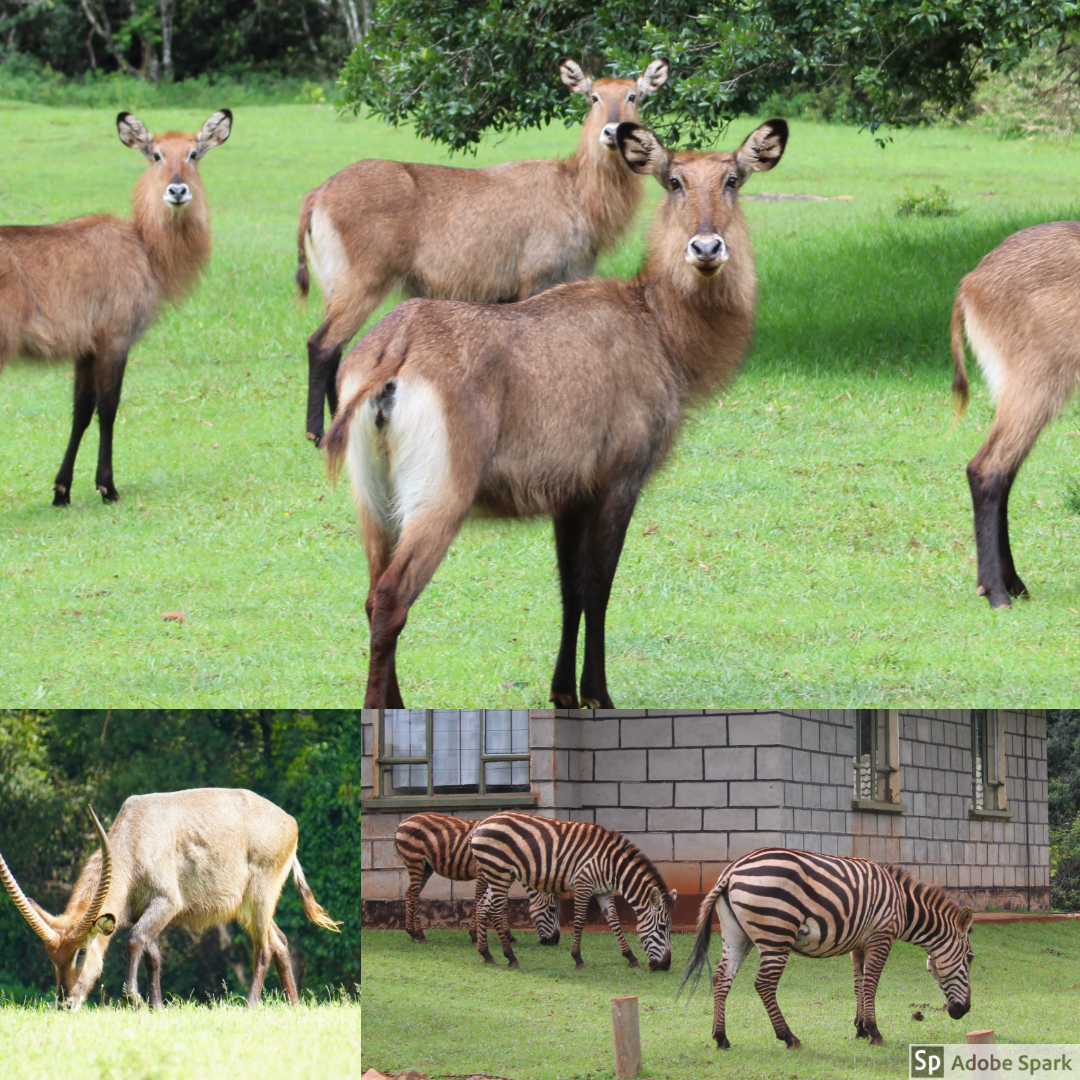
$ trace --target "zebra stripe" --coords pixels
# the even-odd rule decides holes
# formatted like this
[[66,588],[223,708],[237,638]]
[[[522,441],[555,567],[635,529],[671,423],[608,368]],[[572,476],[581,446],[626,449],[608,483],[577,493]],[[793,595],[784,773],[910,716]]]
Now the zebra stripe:
[[[469,841],[478,821],[437,813],[418,813],[403,820],[396,830],[394,843],[410,877],[406,896],[406,930],[418,943],[426,941],[419,919],[418,903],[420,892],[432,874],[459,881],[476,880],[470,936],[475,943],[477,936],[477,922],[487,903],[487,882],[478,874]],[[560,939],[558,898],[527,888],[531,918],[543,945],[556,945]]]
[[866,860],[766,847],[734,861],[726,868],[700,907],[694,949],[681,987],[693,976],[692,991],[708,961],[713,908],[719,917],[724,950],[713,979],[714,1005],[713,1035],[720,1049],[730,1048],[725,1029],[725,1000],[737,972],[751,945],[756,945],[762,958],[755,984],[776,1034],[790,1049],[802,1045],[789,1027],[776,1001],[776,988],[791,950],[810,957],[832,957],[849,951],[853,963],[857,1036],[877,1045],[884,1043],[876,1023],[875,996],[881,972],[894,940],[910,941],[928,951],[927,967],[944,992],[950,1017],[960,1019],[970,1008],[971,908],[961,907],[942,889],[918,879],[903,869]]
[[669,970],[671,959],[670,928],[676,893],[669,892],[654,864],[621,834],[591,823],[563,821],[516,812],[504,812],[485,819],[474,831],[471,843],[478,870],[490,885],[490,909],[478,923],[477,949],[487,962],[493,962],[487,946],[487,927],[494,926],[511,967],[518,967],[508,936],[505,907],[507,891],[513,879],[547,894],[574,893],[574,936],[571,954],[578,968],[584,967],[580,947],[589,899],[596,896],[622,953],[632,967],[639,964],[623,936],[613,897],[620,894],[636,912],[638,933],[653,970]]

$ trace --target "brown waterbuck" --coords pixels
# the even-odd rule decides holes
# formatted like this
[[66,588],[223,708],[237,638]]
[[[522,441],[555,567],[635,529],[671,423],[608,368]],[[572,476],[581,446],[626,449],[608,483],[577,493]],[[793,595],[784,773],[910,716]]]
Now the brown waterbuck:
[[1009,493],[1019,469],[1044,426],[1057,414],[1080,380],[1080,222],[1065,221],[1033,226],[1009,236],[961,280],[952,315],[953,388],[960,413],[966,406],[969,391],[964,358],[964,331],[998,405],[988,438],[966,467],[973,503],[978,569],[978,594],[986,595],[993,609],[1011,605],[1010,597],[1029,595],[1016,571],[1010,547],[1007,513]]
[[293,1004],[298,1000],[286,939],[272,918],[285,879],[292,873],[306,917],[321,927],[337,932],[338,926],[315,900],[296,857],[298,831],[295,819],[269,801],[247,790],[205,788],[170,793],[133,796],[126,800],[107,835],[92,809],[90,814],[101,845],[83,867],[63,915],[53,916],[24,894],[0,855],[0,880],[27,922],[43,942],[56,970],[58,1004],[65,996],[72,1009],[80,1007],[100,975],[106,950],[116,928],[131,924],[124,996],[139,1004],[138,967],[143,960],[148,975],[150,1005],[161,1005],[159,936],[168,926],[198,931],[236,919],[252,938],[254,964],[247,1005],[257,1006],[271,958],[284,992]]
[[591,274],[598,254],[616,245],[632,221],[641,197],[641,184],[618,154],[613,133],[619,122],[639,120],[638,106],[665,84],[670,66],[666,59],[652,60],[639,79],[589,79],[575,61],[564,58],[558,64],[563,83],[590,101],[577,152],[568,159],[526,160],[473,169],[379,160],[364,160],[339,172],[304,197],[298,228],[299,264],[296,279],[302,295],[308,295],[308,262],[324,293],[324,320],[309,340],[308,438],[320,445],[324,430],[324,398],[336,412],[336,376],[342,350],[394,286],[413,296],[495,303],[522,300],[556,283]]
[[[366,706],[395,707],[402,702],[395,667],[396,643],[412,605],[435,571],[471,507],[502,517],[552,516],[563,605],[562,636],[549,696],[559,707],[612,707],[605,674],[605,616],[614,574],[639,491],[665,458],[690,403],[710,393],[738,370],[752,334],[757,276],[738,189],[753,172],[771,169],[781,158],[788,134],[784,120],[770,120],[752,133],[735,153],[669,153],[651,133],[630,122],[617,126],[617,144],[631,170],[655,176],[668,193],[656,212],[644,268],[634,281],[591,279],[561,284],[517,305],[500,306],[417,299],[400,304],[359,341],[340,367],[339,390],[343,403],[326,438],[332,477],[346,456],[368,561],[370,645]],[[585,647],[579,694],[575,684],[577,636],[584,613]]]
[[105,215],[83,217],[47,226],[0,226],[0,368],[14,355],[43,359],[73,358],[75,363],[73,423],[69,443],[54,484],[54,505],[69,505],[74,466],[81,439],[96,410],[101,434],[95,483],[105,502],[118,500],[112,465],[113,431],[128,354],[134,342],[149,328],[164,301],[178,302],[194,284],[210,258],[210,234],[205,192],[196,166],[202,155],[228,138],[233,120],[230,110],[214,112],[197,135],[170,133],[156,137],[131,113],[121,112],[116,120],[121,142],[143,154],[150,163],[135,187],[133,220],[121,220]]

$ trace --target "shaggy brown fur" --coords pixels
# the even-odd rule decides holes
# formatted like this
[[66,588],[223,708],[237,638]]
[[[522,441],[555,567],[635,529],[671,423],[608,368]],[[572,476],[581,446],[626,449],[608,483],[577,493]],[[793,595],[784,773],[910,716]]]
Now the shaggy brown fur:
[[575,62],[563,58],[559,68],[565,84],[591,101],[577,151],[571,158],[518,161],[476,170],[368,159],[347,167],[304,197],[298,229],[299,265],[296,279],[302,295],[307,295],[309,259],[325,295],[324,321],[309,340],[308,438],[319,444],[324,432],[324,397],[336,411],[336,374],[343,348],[393,287],[401,286],[412,296],[495,303],[522,300],[556,283],[591,274],[598,254],[614,246],[630,225],[641,198],[641,182],[623,163],[613,140],[617,123],[638,120],[638,105],[667,81],[668,61],[654,60],[639,79],[589,79]]
[[209,258],[210,244],[206,199],[196,162],[212,147],[224,142],[231,130],[231,113],[226,109],[212,115],[197,136],[172,132],[155,138],[135,116],[121,112],[116,120],[121,140],[151,162],[134,189],[134,219],[125,222],[102,214],[45,226],[9,226],[0,228],[0,368],[14,355],[45,359],[74,358],[75,364],[73,424],[69,445],[54,484],[54,505],[69,505],[74,465],[81,439],[96,409],[101,430],[96,485],[106,502],[119,499],[112,473],[113,428],[129,349],[151,324],[164,301],[178,302],[195,283]]
[[995,608],[1011,605],[1010,597],[1029,595],[1016,571],[1010,547],[1007,510],[1009,494],[1016,475],[1043,427],[1057,414],[1080,380],[1080,222],[1056,222],[1024,229],[1007,238],[961,280],[952,316],[953,387],[960,413],[967,403],[968,387],[964,361],[963,329],[998,403],[990,434],[966,468],[972,497],[978,561],[978,592]]
[[[619,148],[632,170],[656,176],[669,193],[655,215],[645,268],[633,282],[593,279],[559,285],[517,305],[501,306],[414,299],[397,307],[361,340],[342,364],[339,389],[344,402],[326,438],[332,474],[347,455],[369,566],[371,643],[366,706],[397,707],[401,700],[395,670],[395,646],[409,608],[430,579],[471,507],[512,518],[543,514],[553,517],[563,603],[562,641],[551,686],[551,700],[561,707],[612,707],[604,667],[604,618],[625,533],[641,487],[666,457],[688,404],[711,393],[738,370],[751,337],[756,294],[753,254],[737,191],[751,173],[772,168],[780,159],[788,135],[785,122],[773,119],[751,134],[736,153],[670,154],[646,131],[631,123],[618,126]],[[577,634],[585,614],[585,650],[579,695],[575,682]]]

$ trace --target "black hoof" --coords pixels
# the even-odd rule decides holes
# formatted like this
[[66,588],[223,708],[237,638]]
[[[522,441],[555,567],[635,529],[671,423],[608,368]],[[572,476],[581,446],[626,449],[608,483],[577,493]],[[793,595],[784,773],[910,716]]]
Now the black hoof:
[[640,968],[640,962],[635,959],[629,962],[629,968]]
[[577,970],[581,970],[585,968],[585,965],[583,961],[577,961],[575,965]]
[[54,486],[54,493],[53,506],[66,506],[70,505],[70,493],[68,489],[60,486]]
[[481,955],[485,963],[489,964],[494,963],[494,959],[490,951],[484,951]]
[[714,1038],[717,1044],[717,1048],[723,1050],[730,1049],[731,1045],[725,1034],[721,1033],[722,1034],[714,1034]]
[[515,958],[509,962],[508,967],[512,969],[519,969],[519,963]]
[[879,1034],[875,1034],[870,1036],[870,1045],[877,1046],[884,1045],[884,1041],[883,1037]]
[[115,502],[119,501],[119,495],[113,484],[103,485],[100,484],[96,486],[98,491],[102,496],[103,502]]

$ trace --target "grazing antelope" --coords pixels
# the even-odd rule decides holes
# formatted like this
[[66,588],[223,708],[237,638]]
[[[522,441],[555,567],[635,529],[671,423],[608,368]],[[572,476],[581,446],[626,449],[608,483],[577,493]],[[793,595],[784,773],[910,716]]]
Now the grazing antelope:
[[297,821],[274,804],[247,790],[203,788],[164,794],[149,794],[127,798],[107,835],[93,811],[89,811],[101,845],[83,867],[63,915],[54,916],[25,896],[0,855],[0,880],[31,928],[43,941],[56,970],[58,1003],[65,997],[73,1010],[81,1006],[100,975],[106,950],[117,927],[134,924],[129,939],[124,996],[138,1005],[138,966],[144,961],[149,981],[150,1005],[161,1006],[159,934],[168,927],[182,927],[196,932],[236,919],[252,938],[254,965],[247,1005],[257,1006],[266,973],[272,958],[283,990],[293,1004],[298,1001],[286,939],[272,918],[283,884],[291,871],[307,918],[321,927],[337,932],[338,926],[315,900],[296,857]]
[[1057,414],[1080,380],[1080,222],[1058,222],[1029,227],[1008,237],[962,279],[953,308],[951,333],[955,375],[953,387],[960,414],[966,406],[969,390],[964,361],[964,331],[998,405],[989,436],[966,468],[973,504],[978,566],[978,593],[986,596],[993,608],[1010,606],[1012,596],[1028,596],[1027,588],[1016,572],[1010,546],[1007,515],[1009,493],[1019,469],[1044,426]]
[[96,408],[101,435],[95,484],[106,502],[118,500],[112,465],[113,431],[129,349],[152,323],[164,301],[178,302],[196,281],[209,260],[210,236],[205,194],[196,164],[210,149],[223,143],[231,133],[232,113],[226,109],[213,113],[196,136],[171,132],[155,138],[134,115],[122,111],[116,121],[122,143],[142,153],[150,164],[134,188],[134,219],[122,221],[107,215],[86,216],[48,226],[0,226],[0,369],[14,354],[39,359],[75,359],[73,423],[69,443],[54,484],[54,505],[69,505],[75,457]]
[[[668,193],[655,214],[645,267],[634,281],[591,279],[562,284],[517,305],[501,306],[410,299],[387,314],[349,353],[338,376],[342,406],[326,438],[331,477],[346,456],[369,565],[370,656],[365,705],[396,708],[402,703],[395,668],[396,644],[411,606],[436,570],[471,507],[506,517],[552,516],[563,605],[562,636],[549,696],[559,707],[611,707],[604,661],[604,616],[624,539],[641,487],[667,456],[689,403],[706,396],[737,371],[751,339],[756,293],[753,253],[737,193],[750,174],[776,166],[789,133],[784,120],[770,120],[752,133],[735,153],[668,153],[653,134],[632,123],[620,124],[615,135],[621,153],[633,171],[655,176]],[[579,694],[575,684],[576,646],[581,614],[585,616],[585,647]]]
[[324,320],[308,341],[309,375],[307,437],[320,446],[324,432],[324,397],[333,415],[337,408],[336,376],[343,349],[393,287],[401,285],[408,295],[492,303],[522,300],[556,283],[592,274],[598,254],[615,246],[631,223],[641,198],[641,181],[624,165],[613,138],[618,122],[639,120],[638,106],[664,85],[670,68],[667,59],[652,60],[639,79],[590,79],[573,59],[559,60],[562,82],[591,103],[576,153],[568,159],[526,160],[473,169],[367,159],[345,168],[304,197],[298,227],[299,266],[295,277],[302,296],[308,295],[310,263],[324,294]]

